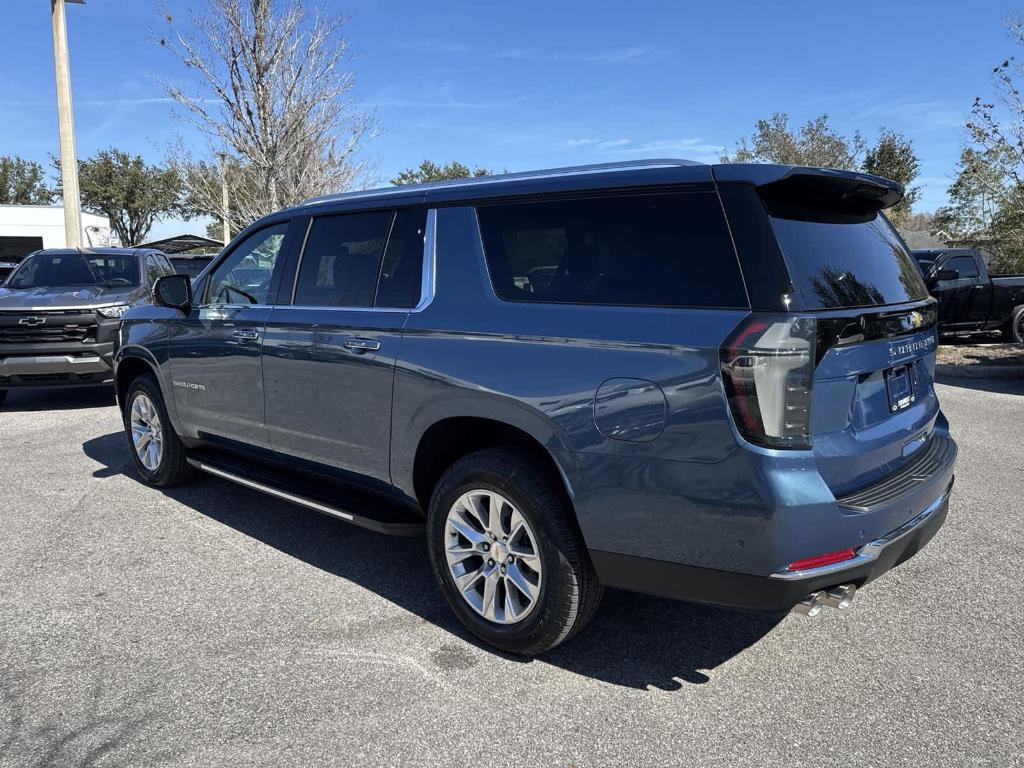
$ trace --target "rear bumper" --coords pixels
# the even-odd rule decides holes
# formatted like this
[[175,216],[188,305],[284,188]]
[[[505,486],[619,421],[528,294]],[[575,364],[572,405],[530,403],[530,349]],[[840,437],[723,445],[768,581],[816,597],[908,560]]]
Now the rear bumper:
[[758,576],[598,551],[590,553],[600,581],[605,585],[669,598],[749,610],[776,612],[788,611],[809,593],[839,585],[853,583],[860,587],[913,556],[930,541],[947,518],[951,481],[942,494],[911,520],[891,532],[860,547],[853,559],[832,565],[798,572],[781,571],[769,576]]

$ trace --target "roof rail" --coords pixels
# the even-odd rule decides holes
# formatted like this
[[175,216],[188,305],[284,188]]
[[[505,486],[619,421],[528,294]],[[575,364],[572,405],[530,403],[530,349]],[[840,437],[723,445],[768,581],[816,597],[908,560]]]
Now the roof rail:
[[693,166],[705,164],[683,159],[648,159],[564,167],[466,178],[332,194],[303,200],[299,206],[306,206],[346,200],[355,200],[371,197],[414,194],[423,191],[539,179],[562,176],[618,172],[651,168]]

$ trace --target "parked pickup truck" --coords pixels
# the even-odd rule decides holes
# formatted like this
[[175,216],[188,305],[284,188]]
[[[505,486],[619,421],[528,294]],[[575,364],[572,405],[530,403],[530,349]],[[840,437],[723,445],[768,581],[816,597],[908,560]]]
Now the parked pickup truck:
[[163,252],[146,249],[95,248],[41,250],[27,256],[0,286],[0,404],[9,388],[95,385],[112,382],[114,342],[121,317],[129,307],[150,302],[153,284],[161,277],[175,273]]
[[[825,169],[648,161],[531,172],[323,197],[267,216],[241,232],[196,280],[177,274],[157,281],[153,303],[129,310],[122,321],[115,371],[127,443],[140,479],[158,488],[185,481],[194,469],[378,532],[425,535],[435,582],[457,616],[475,635],[507,651],[537,655],[576,633],[594,614],[604,586],[738,608],[807,613],[849,606],[856,590],[923,548],[946,518],[957,450],[932,385],[937,345],[934,304],[909,253],[882,211],[902,199],[901,186],[874,176]],[[368,549],[366,573],[416,567],[402,559],[374,563]]]
[[1004,337],[1024,343],[1024,275],[990,275],[983,257],[977,249],[929,249],[911,251],[921,268],[927,287],[938,300],[939,333],[944,334],[1001,331]]

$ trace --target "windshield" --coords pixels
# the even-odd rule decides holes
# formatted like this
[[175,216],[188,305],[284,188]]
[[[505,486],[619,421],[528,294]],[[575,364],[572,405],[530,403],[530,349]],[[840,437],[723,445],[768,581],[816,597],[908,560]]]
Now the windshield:
[[770,210],[772,226],[796,288],[801,294],[806,308],[842,308],[891,304],[924,299],[928,294],[918,267],[893,228],[881,213],[845,217],[840,215],[826,216],[810,214],[806,218],[788,210],[784,216]]
[[27,289],[43,287],[73,286],[137,287],[140,279],[138,260],[133,254],[38,253],[28,257],[10,277],[4,287],[11,289]]

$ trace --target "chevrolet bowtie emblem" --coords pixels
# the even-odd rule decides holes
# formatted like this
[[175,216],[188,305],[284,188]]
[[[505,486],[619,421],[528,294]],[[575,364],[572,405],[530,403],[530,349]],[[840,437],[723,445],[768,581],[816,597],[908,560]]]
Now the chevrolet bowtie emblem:
[[29,316],[22,318],[18,321],[19,325],[32,326],[32,327],[39,326],[46,323],[46,317]]
[[924,324],[924,317],[922,313],[918,311],[912,311],[903,318],[902,324],[905,330],[909,330],[921,328]]

